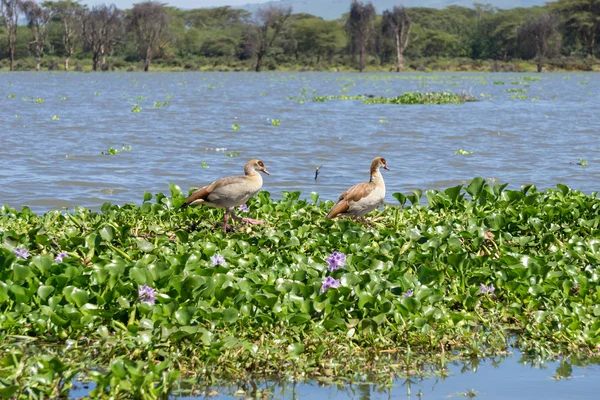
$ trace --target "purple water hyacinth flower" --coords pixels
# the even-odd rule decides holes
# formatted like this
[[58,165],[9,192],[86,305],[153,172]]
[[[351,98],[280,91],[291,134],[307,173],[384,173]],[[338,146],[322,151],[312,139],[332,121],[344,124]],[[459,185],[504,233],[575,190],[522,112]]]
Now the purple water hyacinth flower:
[[493,295],[495,289],[492,283],[488,286],[484,285],[486,284],[481,284],[480,287],[480,293],[482,294],[486,294]]
[[62,252],[58,254],[57,254],[54,261],[58,263],[62,263],[64,258],[69,256],[68,255],[66,252]]
[[143,286],[140,286],[138,291],[139,299],[140,302],[145,302],[152,305],[155,303],[156,299],[156,290],[146,285],[141,285]]
[[329,276],[324,279],[324,280],[322,284],[321,292],[323,293],[327,291],[330,288],[338,288],[340,285],[340,281],[333,278],[334,277]]
[[328,265],[328,269],[332,272],[344,267],[346,259],[346,255],[343,253],[336,251],[334,251],[329,257],[327,260]]
[[224,266],[226,265],[226,262],[223,256],[219,254],[214,254],[211,258],[211,266],[221,265]]
[[412,289],[408,289],[402,296],[402,298],[406,298],[411,297],[415,294],[414,293]]
[[30,257],[30,253],[29,253],[28,249],[22,247],[18,247],[13,250],[14,253],[17,258],[26,259]]
[[243,204],[239,206],[238,209],[241,212],[248,212],[248,210],[249,210],[247,205],[245,204]]

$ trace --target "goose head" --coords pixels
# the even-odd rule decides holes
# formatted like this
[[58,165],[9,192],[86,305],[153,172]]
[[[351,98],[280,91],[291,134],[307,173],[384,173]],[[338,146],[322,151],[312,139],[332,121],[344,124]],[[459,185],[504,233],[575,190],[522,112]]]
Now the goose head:
[[260,160],[256,159],[252,159],[246,164],[244,170],[246,175],[253,174],[251,173],[258,172],[262,172],[268,175],[270,175],[270,174],[266,169],[264,163]]
[[371,168],[371,172],[375,172],[382,168],[389,171],[390,170],[385,159],[382,157],[377,157],[372,161]]

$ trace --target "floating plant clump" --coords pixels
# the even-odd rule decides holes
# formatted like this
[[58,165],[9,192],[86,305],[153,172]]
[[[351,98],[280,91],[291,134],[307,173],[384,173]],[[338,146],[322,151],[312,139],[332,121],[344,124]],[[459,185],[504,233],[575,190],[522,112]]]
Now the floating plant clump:
[[568,350],[569,354],[595,354],[600,343],[600,272],[597,267],[600,261],[599,198],[562,186],[541,191],[529,184],[514,190],[478,177],[469,183],[444,189],[392,194],[399,202],[372,213],[363,221],[325,219],[333,201],[322,201],[315,192],[305,201],[299,192],[282,192],[282,200],[273,200],[268,192],[260,192],[233,212],[266,220],[263,225],[247,225],[236,220],[232,231],[224,234],[218,225],[221,209],[203,208],[179,210],[187,196],[173,183],[168,194],[144,194],[142,204],[103,204],[98,212],[78,206],[72,211],[51,211],[42,215],[5,206],[0,207],[0,363],[0,398],[25,398],[34,392],[36,398],[65,398],[78,381],[93,382],[91,397],[156,398],[195,393],[230,379],[276,376],[292,380],[312,378],[329,382],[389,382],[408,370],[465,357],[503,354],[513,344],[529,354],[549,357]]

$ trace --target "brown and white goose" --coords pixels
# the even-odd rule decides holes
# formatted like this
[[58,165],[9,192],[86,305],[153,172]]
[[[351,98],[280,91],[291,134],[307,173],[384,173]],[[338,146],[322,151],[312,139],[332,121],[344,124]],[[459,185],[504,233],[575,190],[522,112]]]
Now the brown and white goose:
[[236,220],[240,220],[252,224],[262,224],[264,221],[247,218],[242,218],[235,215],[234,208],[243,204],[257,193],[261,189],[263,182],[260,172],[270,175],[266,169],[263,162],[257,159],[251,159],[244,167],[245,176],[232,176],[219,179],[193,192],[186,200],[181,209],[191,206],[202,205],[225,209],[223,231],[226,232],[227,223],[229,214]]
[[357,217],[361,217],[374,210],[380,206],[383,202],[385,197],[385,184],[382,175],[378,169],[383,168],[389,170],[386,161],[383,157],[376,157],[372,162],[370,169],[370,181],[361,183],[355,185],[339,196],[337,203],[332,208],[326,218],[331,219],[339,215],[347,215]]

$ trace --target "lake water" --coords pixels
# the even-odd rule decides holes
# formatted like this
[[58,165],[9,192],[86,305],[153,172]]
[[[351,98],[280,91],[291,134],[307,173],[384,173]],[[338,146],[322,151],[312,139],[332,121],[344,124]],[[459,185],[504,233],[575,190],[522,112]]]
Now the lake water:
[[[395,203],[391,193],[416,189],[440,189],[470,181],[475,175],[508,183],[513,189],[530,182],[542,189],[562,183],[586,192],[597,191],[600,168],[599,138],[600,75],[592,73],[521,74],[506,73],[380,74],[331,73],[106,73],[88,74],[48,72],[0,73],[0,146],[3,150],[0,174],[0,202],[18,208],[27,205],[37,212],[78,205],[97,209],[106,201],[118,204],[129,202],[141,203],[144,191],[168,193],[169,181],[178,184],[184,191],[210,182],[218,177],[242,173],[243,164],[250,158],[261,158],[272,175],[266,178],[263,188],[279,198],[283,190],[321,193],[321,199],[334,199],[352,184],[367,180],[370,161],[377,155],[385,156],[392,171],[384,171],[388,202]],[[413,90],[469,92],[481,101],[459,105],[365,105],[359,101],[335,100],[324,102],[309,101],[314,95],[367,94],[390,96]],[[101,155],[111,147],[119,149],[124,145],[132,148],[110,156]],[[323,164],[318,180],[314,181],[314,169]],[[475,152],[471,155],[455,155],[458,149]],[[267,119],[280,119],[280,126],[271,126]],[[155,102],[169,102],[166,107],[153,107]],[[574,165],[582,159],[590,163],[586,166]],[[304,104],[288,97],[306,98]],[[131,112],[137,102],[142,112]]]
[[[597,396],[600,377],[600,366],[586,361],[579,363],[568,359],[546,363],[523,357],[516,349],[509,356],[468,362],[455,362],[448,365],[443,377],[439,375],[425,374],[413,376],[409,379],[396,380],[391,387],[382,388],[367,384],[343,385],[325,385],[314,382],[293,384],[292,382],[280,383],[260,381],[256,383],[260,393],[242,392],[239,386],[212,388],[197,396],[173,395],[173,399],[202,399],[211,398],[220,399],[261,398],[284,399],[337,399],[383,400],[401,398],[419,400],[456,398],[468,398],[468,393],[479,399],[494,400],[513,399],[554,399],[558,400],[571,399],[591,399]],[[79,388],[71,391],[70,398],[78,398],[88,395],[93,386],[78,384]]]

